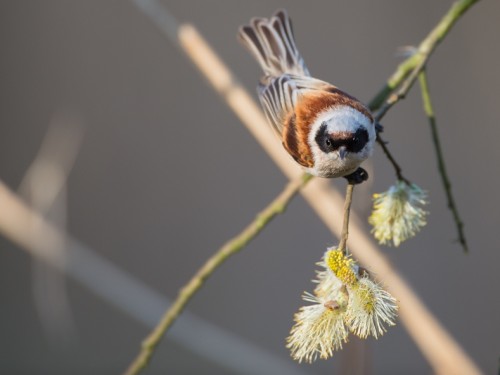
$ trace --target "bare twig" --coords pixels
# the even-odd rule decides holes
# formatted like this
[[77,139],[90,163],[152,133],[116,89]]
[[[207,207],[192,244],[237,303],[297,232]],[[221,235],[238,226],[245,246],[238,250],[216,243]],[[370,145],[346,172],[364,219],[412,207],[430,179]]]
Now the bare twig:
[[[419,62],[402,81],[397,92],[390,95],[380,108],[375,116],[374,121],[378,124],[388,111],[398,102],[406,97],[406,95],[411,88],[416,78],[425,65],[430,53],[426,55],[423,55]],[[390,151],[387,146],[387,142],[382,139],[382,138],[379,132],[376,139],[390,163],[392,164],[398,179],[404,181],[409,185],[411,185],[410,181],[402,175],[402,169]]]
[[422,70],[419,75],[419,81],[421,89],[424,110],[429,120],[429,124],[431,129],[432,138],[437,158],[438,168],[447,199],[448,208],[450,209],[457,228],[459,241],[463,248],[464,252],[468,252],[468,248],[463,227],[464,225],[461,219],[453,196],[451,183],[447,172],[437,127],[434,111],[431,100],[428,85],[426,71]]
[[[480,374],[479,369],[434,317],[397,272],[389,263],[362,229],[360,223],[351,223],[351,244],[350,249],[362,263],[370,268],[385,284],[391,292],[400,302],[400,317],[409,333],[437,374]],[[192,25],[183,24],[179,27],[177,40],[189,57],[205,76],[214,88],[225,100],[228,105],[257,139],[269,155],[289,178],[297,178],[300,172],[296,165],[292,163],[281,148],[277,146],[274,136],[261,111],[243,87],[238,83],[229,70]],[[457,20],[476,0],[462,0],[456,2],[431,33],[421,45],[421,54],[417,54],[405,63],[404,69],[400,67],[373,101],[370,107],[375,110],[388,98],[391,92],[401,84],[421,61],[423,55],[426,61],[431,53]],[[336,218],[337,213],[342,211],[342,199],[337,191],[332,189],[324,180],[313,179],[302,191],[304,197],[335,235],[340,236],[342,230]],[[168,32],[167,37],[172,38],[172,34]]]
[[[384,86],[369,103],[370,110],[374,111],[380,108],[390,95],[403,81],[407,76],[413,73],[414,75],[408,85],[411,86],[417,77],[416,70],[422,70],[416,68],[425,66],[428,59],[439,44],[446,36],[450,30],[462,15],[466,11],[479,0],[460,0],[455,2],[441,20],[421,42],[416,50],[416,54],[413,54],[401,63],[393,74],[389,78]],[[392,105],[405,96],[395,99],[391,99]],[[388,108],[383,111],[388,111]]]
[[347,246],[346,246],[348,238],[349,232],[349,224],[350,210],[352,202],[352,197],[354,188],[354,184],[349,183],[347,186],[344,207],[344,211],[343,224],[338,249],[342,251],[345,255],[347,252]]
[[125,374],[130,375],[138,374],[148,363],[156,347],[165,333],[184,309],[186,305],[197,291],[201,288],[208,277],[230,257],[242,249],[265,228],[268,223],[277,215],[283,212],[291,200],[298,192],[311,178],[308,174],[303,177],[289,183],[280,195],[271,202],[261,213],[257,215],[256,219],[239,234],[224,245],[213,255],[207,261],[192,278],[181,290],[175,301],[167,311],[160,322],[147,338],[143,341],[140,352],[128,369]]
[[[375,122],[378,123],[393,106],[401,100],[404,99],[411,88],[421,70],[424,68],[426,63],[429,56],[427,53],[426,55],[422,55],[421,59],[417,65],[410,72],[403,80],[399,88],[396,92],[389,95],[387,99],[380,108],[375,116]],[[416,53],[418,54],[418,50]]]
[[[404,98],[413,85],[419,74],[424,68],[431,55],[437,46],[447,34],[451,28],[464,12],[479,0],[463,0],[455,2],[438,24],[426,37],[415,50],[415,52],[399,65],[397,69],[376,96],[369,102],[369,108],[373,111],[378,110],[374,120],[378,123],[391,107]],[[389,150],[386,143],[378,133],[377,140],[387,158],[393,166],[398,179],[402,180],[409,184],[411,182],[403,176],[402,170]],[[399,87],[396,93],[392,92]],[[461,236],[459,241],[463,244]]]
[[[405,78],[403,78],[397,91],[389,96],[380,108],[374,118],[375,123],[379,124],[381,120],[385,115],[396,103],[405,98],[406,95],[411,88],[415,80],[419,73],[424,67],[428,57],[422,55],[422,59],[409,73]],[[385,155],[394,168],[397,178],[404,181],[409,185],[411,185],[410,181],[402,175],[402,169],[392,154],[387,146],[387,142],[383,140],[379,132],[378,131],[376,140],[382,149]]]
[[403,175],[402,170],[402,169],[395,159],[391,152],[390,151],[387,146],[387,142],[382,139],[380,135],[381,134],[377,134],[377,139],[376,139],[383,151],[385,155],[394,168],[397,178],[405,182],[409,185],[411,185],[411,182]]

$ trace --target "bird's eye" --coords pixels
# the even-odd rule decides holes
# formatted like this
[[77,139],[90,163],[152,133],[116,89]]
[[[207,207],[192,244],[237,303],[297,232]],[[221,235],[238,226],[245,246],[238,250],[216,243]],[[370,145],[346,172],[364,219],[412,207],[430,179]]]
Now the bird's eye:
[[325,153],[329,153],[335,150],[337,146],[337,141],[328,131],[326,123],[322,123],[315,136],[315,141],[321,151]]

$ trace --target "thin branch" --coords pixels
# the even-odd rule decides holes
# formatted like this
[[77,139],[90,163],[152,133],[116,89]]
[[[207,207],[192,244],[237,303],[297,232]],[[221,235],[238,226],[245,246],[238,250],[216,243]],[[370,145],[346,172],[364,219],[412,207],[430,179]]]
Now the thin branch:
[[[460,0],[455,2],[441,20],[421,42],[418,47],[415,53],[400,64],[396,70],[390,77],[384,86],[369,103],[369,108],[374,111],[380,108],[394,90],[404,81],[406,77],[414,72],[416,67],[423,67],[433,52],[439,44],[446,36],[451,29],[461,16],[473,5],[480,0]],[[417,77],[416,73],[409,84],[410,88]]]
[[[437,374],[449,373],[460,374],[480,374],[480,370],[448,333],[376,247],[371,238],[361,228],[361,224],[356,223],[350,227],[353,235],[350,248],[363,265],[367,265],[384,283],[401,303],[400,317],[408,332]],[[272,159],[290,179],[296,178],[300,173],[297,167],[277,144],[273,134],[258,106],[248,93],[239,83],[213,50],[192,25],[184,24],[179,27],[176,40],[197,67],[259,142]],[[478,0],[462,0],[456,2],[438,25],[420,45],[419,52],[406,62],[407,67],[401,69],[402,64],[369,106],[374,110],[378,109],[394,89],[398,87],[423,58],[427,60],[431,53],[453,25],[468,8]],[[327,226],[335,235],[340,236],[341,229],[335,216],[342,208],[342,199],[337,191],[331,188],[324,180],[314,179],[301,193]],[[172,40],[172,34],[165,31],[168,27],[159,27]],[[148,3],[160,3],[154,0],[147,0]],[[130,0],[136,3],[141,0]]]
[[235,254],[243,248],[262,231],[273,218],[284,211],[292,199],[299,191],[313,177],[309,175],[305,176],[289,183],[281,193],[238,235],[232,239],[219,249],[216,253],[212,255],[192,278],[181,290],[175,301],[166,312],[160,322],[147,338],[143,341],[140,352],[136,358],[125,373],[127,375],[133,375],[137,374],[147,365],[157,346],[165,333],[171,326],[193,296],[204,284],[207,278],[230,257]]
[[464,225],[459,214],[452,192],[452,186],[447,172],[436,122],[434,111],[431,100],[429,91],[426,71],[422,70],[419,75],[419,81],[421,89],[424,110],[428,118],[437,159],[438,167],[444,189],[446,194],[448,207],[452,213],[458,232],[459,241],[463,248],[464,252],[468,253],[468,248],[463,227]]
[[[423,57],[419,62],[400,83],[399,89],[394,93],[390,95],[380,108],[374,118],[375,123],[378,124],[385,115],[396,103],[405,98],[408,92],[411,88],[416,78],[425,66],[429,55],[427,57]],[[390,151],[387,146],[387,142],[382,139],[380,134],[378,132],[376,140],[381,147],[384,153],[390,162],[392,164],[398,179],[403,181],[410,185],[411,183],[402,173],[402,169]]]
[[377,134],[377,141],[381,147],[385,155],[394,168],[397,178],[405,182],[409,185],[411,185],[411,183],[402,173],[402,169],[395,159],[391,152],[389,150],[387,146],[387,142],[382,139],[380,135],[381,134]]
[[[397,69],[382,88],[370,102],[368,106],[373,111],[379,109],[375,117],[375,122],[379,123],[391,107],[404,98],[413,85],[419,74],[425,67],[426,63],[437,46],[444,38],[461,15],[475,3],[480,0],[462,0],[454,3],[450,9],[436,26],[420,44],[413,54],[400,64]],[[402,180],[409,184],[411,182],[402,175],[402,170],[389,150],[385,142],[378,133],[377,140],[387,158],[393,166],[398,179]],[[394,93],[392,92],[399,87],[398,91]],[[464,245],[462,241],[462,236],[459,241]]]
[[[42,260],[49,265],[70,277],[77,283],[103,301],[116,308],[148,329],[152,329],[156,326],[158,318],[172,303],[163,293],[150,287],[145,283],[102,256],[95,250],[87,246],[59,228],[31,207],[0,180],[0,234],[14,244],[16,248],[35,258]],[[176,329],[171,332],[170,339],[191,352],[202,357],[207,358],[225,368],[232,374],[260,374],[265,373],[276,374],[304,375],[306,373],[291,363],[232,333],[185,311],[176,323]],[[61,263],[60,243],[65,246],[65,260]],[[217,347],[205,345],[207,338],[217,343]]]
[[351,208],[353,192],[354,188],[354,184],[348,183],[346,190],[346,194],[344,206],[344,213],[342,230],[340,238],[340,242],[338,248],[338,249],[342,251],[346,254],[347,252],[347,243],[349,232],[348,228],[349,226],[350,208]]
[[[430,55],[422,55],[422,58],[404,79],[396,92],[389,95],[387,99],[379,109],[375,117],[375,122],[378,123],[393,106],[401,100],[404,99],[416,80],[421,70],[424,69],[426,62]],[[416,53],[419,54],[418,50]]]

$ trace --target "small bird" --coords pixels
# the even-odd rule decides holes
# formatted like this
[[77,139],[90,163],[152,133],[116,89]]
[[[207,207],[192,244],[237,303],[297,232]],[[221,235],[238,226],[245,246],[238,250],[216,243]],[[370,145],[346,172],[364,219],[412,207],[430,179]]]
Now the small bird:
[[240,27],[238,34],[240,40],[257,60],[264,72],[258,87],[258,95],[262,106],[269,122],[280,137],[284,147],[297,163],[312,175],[327,178],[346,177],[349,183],[360,183],[368,178],[367,172],[358,166],[371,155],[376,137],[375,125],[372,114],[360,101],[331,84],[314,78],[310,74],[296,46],[291,21],[285,10],[279,10],[270,19],[262,18],[253,18],[248,26]]

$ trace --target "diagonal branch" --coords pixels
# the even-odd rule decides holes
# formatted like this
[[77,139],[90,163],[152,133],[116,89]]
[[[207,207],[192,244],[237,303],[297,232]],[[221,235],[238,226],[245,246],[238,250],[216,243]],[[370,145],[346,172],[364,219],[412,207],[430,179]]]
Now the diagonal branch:
[[[404,99],[422,70],[424,69],[427,62],[431,55],[439,44],[446,36],[452,27],[463,14],[466,11],[479,0],[461,0],[455,2],[450,9],[441,20],[419,45],[415,52],[400,64],[395,72],[391,76],[383,87],[370,102],[368,106],[372,111],[379,110],[375,116],[375,122],[378,124],[392,106],[401,100]],[[387,141],[386,143],[378,133],[377,140],[384,153],[394,168],[398,179],[405,181],[409,184],[409,180],[403,176],[401,168],[387,147]],[[464,244],[461,230],[459,228],[460,242]],[[454,213],[455,222],[457,222],[457,218]],[[399,86],[399,90],[395,91]]]
[[[480,370],[448,333],[376,247],[371,239],[361,228],[360,223],[353,220],[355,225],[351,225],[352,236],[350,249],[363,264],[369,266],[380,278],[401,303],[400,317],[409,334],[437,373],[470,374],[479,374]],[[273,160],[290,179],[295,179],[301,174],[299,170],[276,144],[274,136],[261,111],[248,93],[236,80],[232,74],[193,26],[186,24],[181,25],[173,32],[174,27],[163,23],[175,20],[157,0],[131,0],[142,11],[153,20],[168,37],[179,45],[249,130],[256,138]],[[419,52],[403,62],[370,104],[372,110],[378,109],[396,88],[403,84],[411,73],[416,74],[422,68],[432,52],[464,12],[478,0],[460,0],[455,3],[425,40],[420,44]],[[336,218],[337,213],[342,211],[342,199],[337,191],[333,189],[323,180],[315,179],[301,191],[304,197],[329,228],[336,236],[340,236],[342,230]],[[395,99],[381,114],[381,118],[401,97]],[[162,9],[162,12],[150,12],[151,4]],[[415,77],[411,75],[408,90],[413,83]]]
[[263,230],[270,221],[276,216],[284,211],[292,199],[299,191],[313,176],[306,175],[305,176],[289,183],[281,193],[238,235],[229,241],[210,257],[199,270],[181,290],[175,301],[169,308],[160,322],[146,339],[142,343],[140,352],[136,358],[129,367],[125,374],[128,375],[138,374],[142,369],[146,367],[157,346],[165,333],[184,309],[186,305],[194,295],[204,284],[207,278],[230,257],[242,249]]
[[[415,54],[413,54],[401,63],[393,74],[389,78],[384,86],[369,103],[369,108],[373,111],[378,109],[382,106],[389,96],[405,79],[409,75],[413,73],[413,77],[408,84],[408,90],[419,75],[414,73],[416,70],[420,71],[436,48],[448,33],[461,16],[473,5],[480,0],[460,0],[455,2],[441,20],[421,42],[418,47]],[[404,97],[399,95],[391,100],[389,106],[391,106]]]

